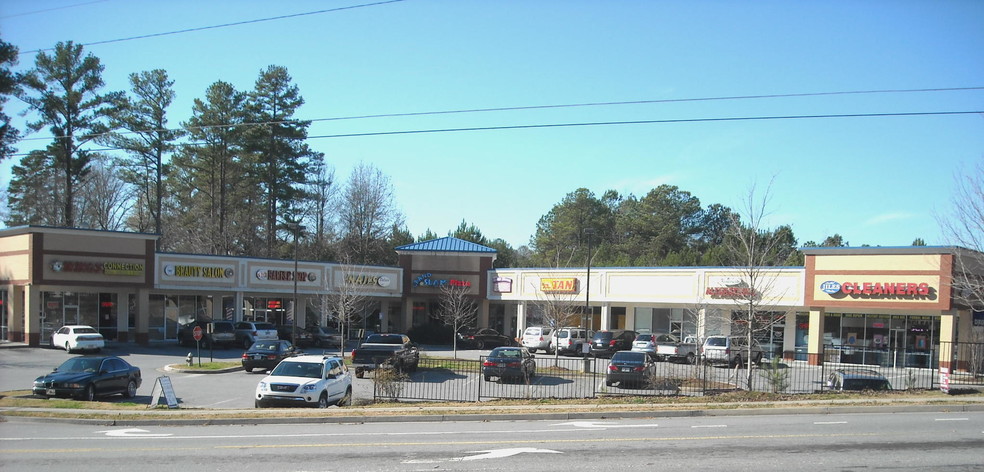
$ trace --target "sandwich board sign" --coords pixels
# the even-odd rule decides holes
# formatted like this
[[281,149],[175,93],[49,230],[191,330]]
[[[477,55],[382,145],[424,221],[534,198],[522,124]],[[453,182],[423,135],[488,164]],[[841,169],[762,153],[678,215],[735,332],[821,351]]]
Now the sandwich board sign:
[[151,395],[151,402],[148,408],[153,408],[157,406],[161,395],[163,394],[168,408],[178,408],[178,402],[169,377],[167,376],[161,376],[156,379]]

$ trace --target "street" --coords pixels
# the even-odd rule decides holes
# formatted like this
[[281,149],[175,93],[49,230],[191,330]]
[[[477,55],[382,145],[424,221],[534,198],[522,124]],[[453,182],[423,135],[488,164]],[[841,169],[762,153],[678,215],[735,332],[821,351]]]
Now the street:
[[658,468],[662,470],[773,470],[796,471],[876,469],[893,470],[984,470],[980,454],[984,447],[984,412],[949,413],[857,414],[846,415],[738,416],[575,421],[447,422],[287,425],[118,427],[64,424],[41,424],[14,419],[0,427],[0,460],[8,470],[68,469],[85,470],[139,467],[151,470],[363,470],[563,470],[610,468],[629,470]]

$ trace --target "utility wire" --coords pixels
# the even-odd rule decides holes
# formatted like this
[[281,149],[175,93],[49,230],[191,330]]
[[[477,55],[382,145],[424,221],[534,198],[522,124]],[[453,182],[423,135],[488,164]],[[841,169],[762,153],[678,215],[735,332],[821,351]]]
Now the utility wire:
[[[115,132],[118,135],[126,135],[159,132],[170,132],[200,130],[231,127],[297,124],[316,122],[424,116],[511,111],[517,111],[551,109],[648,104],[735,100],[785,98],[869,94],[938,92],[984,90],[984,86],[974,87],[908,89],[893,89],[854,91],[810,92],[786,94],[768,94],[737,96],[707,97],[604,102],[594,102],[570,104],[557,104],[467,109],[414,112],[303,119],[242,123],[232,123],[164,129],[155,129]],[[50,137],[37,137],[35,138],[23,138],[22,141],[58,139]],[[99,137],[113,133],[90,135],[90,137]]]
[[[378,136],[442,133],[536,129],[575,127],[632,125],[719,122],[785,120],[815,119],[856,118],[889,117],[935,116],[984,114],[984,109],[976,111],[944,111],[922,112],[878,113],[839,114],[795,115],[701,118],[627,121],[585,122],[497,126],[403,130],[357,133],[309,136],[305,139],[327,139]],[[93,152],[120,150],[123,148],[110,147],[106,148],[88,149]],[[207,143],[197,142],[178,143],[181,146],[192,146]],[[29,153],[17,153],[10,156],[25,156]]]
[[[292,18],[368,7],[377,6],[401,2],[406,0],[388,0],[378,2],[341,7],[301,13],[256,19],[209,26],[199,27],[173,31],[149,34],[116,39],[107,40],[85,43],[81,43],[82,46],[88,46],[120,42],[157,37],[221,28]],[[20,55],[29,54],[52,50],[55,48],[45,48],[21,52]]]

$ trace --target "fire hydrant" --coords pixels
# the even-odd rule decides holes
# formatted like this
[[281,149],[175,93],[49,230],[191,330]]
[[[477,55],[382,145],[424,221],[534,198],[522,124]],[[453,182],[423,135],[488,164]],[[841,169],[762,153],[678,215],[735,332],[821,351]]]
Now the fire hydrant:
[[186,357],[186,361],[189,366],[192,366],[193,364],[193,353],[189,352]]

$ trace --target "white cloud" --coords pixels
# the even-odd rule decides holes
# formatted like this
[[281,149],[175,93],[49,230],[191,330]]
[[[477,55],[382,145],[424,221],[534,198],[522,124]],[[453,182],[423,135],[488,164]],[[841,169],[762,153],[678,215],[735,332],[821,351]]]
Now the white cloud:
[[869,218],[864,224],[867,226],[879,225],[885,223],[902,220],[906,220],[915,217],[915,215],[910,213],[886,213]]

